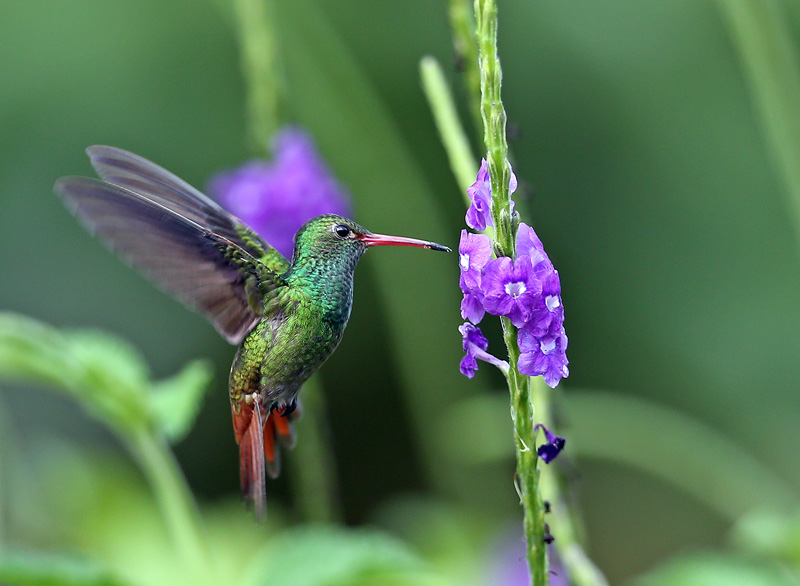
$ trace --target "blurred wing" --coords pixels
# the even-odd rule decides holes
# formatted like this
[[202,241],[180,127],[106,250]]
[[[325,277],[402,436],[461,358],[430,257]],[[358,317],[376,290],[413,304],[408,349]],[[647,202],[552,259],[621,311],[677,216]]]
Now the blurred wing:
[[107,146],[93,146],[86,149],[92,164],[99,176],[107,182],[124,187],[149,199],[210,230],[243,248],[277,274],[282,274],[288,270],[289,262],[278,252],[251,229],[212,200],[176,176],[148,160],[127,151]]
[[205,315],[229,342],[237,345],[258,320],[263,308],[263,300],[285,283],[282,277],[254,257],[249,250],[195,220],[197,216],[177,211],[178,203],[170,207],[158,202],[152,194],[148,196],[99,180],[80,177],[63,177],[55,183],[55,192],[63,198],[67,206],[89,232],[99,237],[107,246],[165,290]]

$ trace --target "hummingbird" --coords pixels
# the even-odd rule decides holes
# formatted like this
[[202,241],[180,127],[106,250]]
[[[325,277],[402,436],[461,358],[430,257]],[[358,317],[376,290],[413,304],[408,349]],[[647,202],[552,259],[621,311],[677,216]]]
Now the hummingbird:
[[266,476],[276,478],[280,470],[280,448],[292,448],[295,440],[293,423],[299,415],[298,394],[304,382],[327,360],[341,340],[352,309],[354,269],[365,252],[373,246],[398,245],[450,252],[448,247],[429,241],[373,233],[348,218],[328,213],[312,218],[296,232],[291,262],[249,227],[198,190],[151,161],[127,151],[107,146],[91,146],[85,150],[100,179],[70,176],[57,179],[54,189],[81,224],[126,262],[190,308],[203,314],[229,343],[238,345],[229,376],[229,393],[235,440],[239,447],[240,480],[243,497],[253,505],[257,517],[262,518],[266,505]]

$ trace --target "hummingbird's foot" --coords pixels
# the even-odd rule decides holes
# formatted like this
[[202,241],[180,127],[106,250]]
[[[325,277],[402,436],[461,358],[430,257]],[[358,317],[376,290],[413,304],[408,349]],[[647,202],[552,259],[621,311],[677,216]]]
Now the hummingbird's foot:
[[277,406],[273,406],[272,410],[279,414],[280,417],[287,417],[294,413],[298,406],[297,397],[290,402],[285,404],[283,407],[279,408]]

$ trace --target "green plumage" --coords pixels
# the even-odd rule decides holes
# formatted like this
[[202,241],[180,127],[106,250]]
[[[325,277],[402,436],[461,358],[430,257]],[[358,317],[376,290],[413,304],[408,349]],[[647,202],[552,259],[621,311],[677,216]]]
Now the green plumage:
[[86,228],[130,264],[152,279],[156,284],[208,318],[223,337],[239,347],[231,369],[229,387],[235,439],[239,445],[242,488],[260,515],[265,505],[265,472],[277,476],[279,463],[276,441],[289,448],[295,439],[290,424],[296,416],[297,396],[303,383],[324,363],[340,342],[352,308],[354,268],[368,247],[378,245],[407,245],[439,250],[450,250],[436,243],[373,234],[347,218],[330,214],[312,218],[296,233],[294,255],[291,263],[251,229],[187,183],[142,157],[113,147],[97,146],[86,149],[101,180],[67,176],[56,181],[55,191]]
[[365,229],[345,218],[334,215],[324,215],[311,220],[297,235],[294,262],[282,277],[283,284],[268,294],[264,301],[261,320],[245,339],[235,357],[230,377],[230,394],[232,402],[239,403],[246,394],[262,392],[267,403],[275,407],[292,403],[302,385],[332,353],[341,340],[352,306],[354,268],[368,246],[352,241],[343,241],[331,232],[334,227],[346,226],[354,233],[368,233]]

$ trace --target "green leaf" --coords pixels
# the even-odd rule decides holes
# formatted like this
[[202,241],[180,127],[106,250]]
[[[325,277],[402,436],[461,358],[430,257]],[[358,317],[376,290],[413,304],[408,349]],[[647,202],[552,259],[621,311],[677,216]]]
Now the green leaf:
[[0,584],[7,586],[123,586],[127,583],[114,576],[105,568],[96,562],[81,558],[75,558],[50,554],[27,552],[7,552],[0,553]]
[[148,402],[149,383],[147,366],[139,352],[125,341],[120,338],[104,332],[93,330],[66,331],[64,337],[69,342],[71,355],[82,367],[78,379],[81,386],[78,390],[77,397],[85,408],[102,420],[110,421],[129,429],[148,423],[151,417]]
[[731,555],[715,554],[699,554],[680,558],[658,568],[641,578],[633,582],[634,586],[760,586],[798,586],[798,581],[782,568],[775,565]]
[[[756,456],[748,452],[733,440],[699,420],[677,411],[640,398],[596,389],[585,391],[570,389],[566,402],[572,425],[567,431],[569,453],[578,456],[613,460],[650,473],[663,480],[686,491],[734,522],[745,512],[761,505],[780,510],[791,510],[796,502],[794,489]],[[651,432],[655,429],[664,431],[657,434]]]
[[432,578],[422,561],[402,542],[384,533],[368,530],[349,530],[331,527],[312,527],[285,532],[268,545],[263,555],[258,556],[264,561],[257,564],[251,583],[256,586],[347,586],[364,583],[402,585],[431,584]]
[[146,366],[138,353],[122,340],[109,334],[95,331],[77,331],[64,333],[30,318],[12,313],[0,313],[0,376],[26,381],[46,384],[66,392],[79,401],[84,408],[99,419],[115,427],[126,429],[147,423],[149,419],[147,400],[148,383]]
[[49,384],[55,384],[72,391],[76,388],[74,384],[81,367],[71,356],[66,342],[58,331],[32,319],[14,313],[0,313],[0,376]]
[[737,522],[732,533],[732,542],[742,550],[751,552],[760,556],[790,563],[796,567],[800,567],[800,511],[796,511],[792,514],[774,511],[757,510],[747,514]]
[[204,395],[208,388],[213,374],[211,364],[204,360],[195,360],[184,367],[182,371],[171,377],[153,384],[153,392],[151,396],[151,402],[159,431],[163,433],[172,444],[179,441],[187,434],[195,420],[201,406]]

